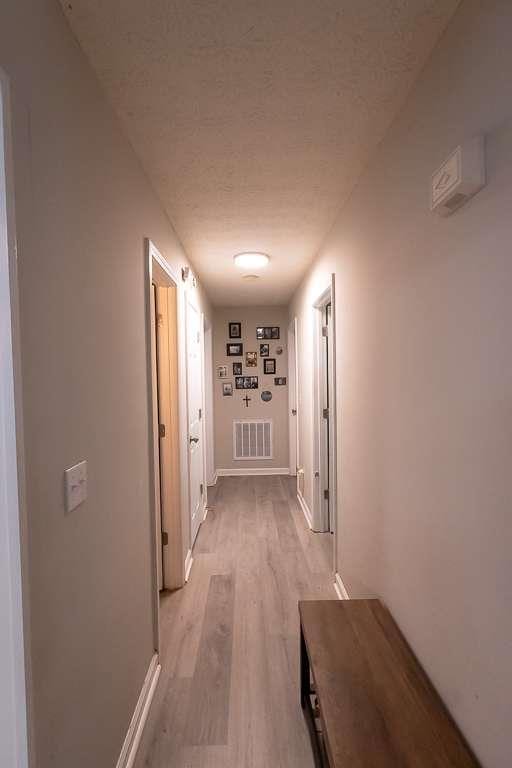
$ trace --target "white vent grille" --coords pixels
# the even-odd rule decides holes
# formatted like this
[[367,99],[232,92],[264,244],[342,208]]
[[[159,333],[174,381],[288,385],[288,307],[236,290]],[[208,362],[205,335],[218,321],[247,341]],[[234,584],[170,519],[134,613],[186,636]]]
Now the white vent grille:
[[237,420],[233,422],[233,459],[238,460],[263,459],[273,459],[273,427],[272,420]]

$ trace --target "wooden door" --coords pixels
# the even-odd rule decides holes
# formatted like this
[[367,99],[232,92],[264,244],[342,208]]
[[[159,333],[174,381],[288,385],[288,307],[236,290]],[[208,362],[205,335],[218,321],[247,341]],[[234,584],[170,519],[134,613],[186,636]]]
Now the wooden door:
[[176,288],[157,286],[155,291],[156,305],[156,322],[158,386],[158,425],[161,513],[163,586],[168,589],[173,589],[183,586],[183,559],[181,526],[180,491],[179,434],[178,389],[177,322],[177,301]]

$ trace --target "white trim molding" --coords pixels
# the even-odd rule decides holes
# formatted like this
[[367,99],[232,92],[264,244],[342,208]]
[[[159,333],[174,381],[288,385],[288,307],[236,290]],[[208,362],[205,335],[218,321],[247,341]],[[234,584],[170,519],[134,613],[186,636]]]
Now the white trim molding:
[[290,475],[290,468],[263,468],[237,468],[219,469],[215,472],[217,477],[230,476],[252,476],[256,475],[260,476],[279,475]]
[[302,510],[309,528],[312,530],[312,515],[308,505],[304,497],[301,492],[297,490],[297,499],[300,506]]
[[11,134],[10,86],[7,74],[0,68],[0,361],[0,532],[0,678],[2,682],[2,699],[0,705],[0,760],[1,764],[25,768],[33,762],[32,745],[28,738],[32,736],[31,703],[32,682],[29,656],[25,657],[25,649],[30,647],[28,592],[22,567],[27,561],[27,526],[25,505],[23,432],[22,427],[22,390],[20,366],[19,327],[13,161]]
[[193,562],[192,551],[193,550],[189,549],[185,560],[185,582],[188,582]]
[[211,478],[211,482],[207,483],[208,488],[209,487],[212,487],[216,485],[218,480],[218,471],[215,471],[215,472],[212,479]]
[[341,578],[340,574],[336,571],[334,584],[334,588],[340,600],[350,600],[350,597]]
[[136,756],[153,697],[156,689],[161,669],[156,652],[151,661],[126,735],[116,767],[117,768],[131,768],[134,764]]

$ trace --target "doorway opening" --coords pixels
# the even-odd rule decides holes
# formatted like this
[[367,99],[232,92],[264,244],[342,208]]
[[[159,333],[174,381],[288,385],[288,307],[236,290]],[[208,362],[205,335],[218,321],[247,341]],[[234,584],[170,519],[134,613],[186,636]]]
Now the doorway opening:
[[183,529],[181,511],[181,499],[179,397],[178,319],[179,313],[178,281],[172,270],[152,243],[147,241],[148,270],[148,322],[150,426],[150,476],[153,481],[153,506],[154,553],[156,636],[158,642],[158,619],[159,593],[163,590],[174,590],[182,587],[185,582],[183,547]]
[[318,298],[314,305],[314,411],[313,415],[314,431],[314,474],[315,482],[313,520],[313,530],[320,532],[329,532],[333,539],[333,570],[336,571],[337,499],[336,469],[337,464],[336,421],[336,360],[334,298],[334,274],[330,285]]

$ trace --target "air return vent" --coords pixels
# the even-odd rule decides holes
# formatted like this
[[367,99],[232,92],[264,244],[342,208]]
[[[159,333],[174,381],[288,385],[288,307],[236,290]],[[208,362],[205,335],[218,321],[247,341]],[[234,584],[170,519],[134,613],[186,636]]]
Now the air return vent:
[[273,459],[273,427],[272,420],[235,420],[233,423],[233,459],[238,460],[263,459]]

